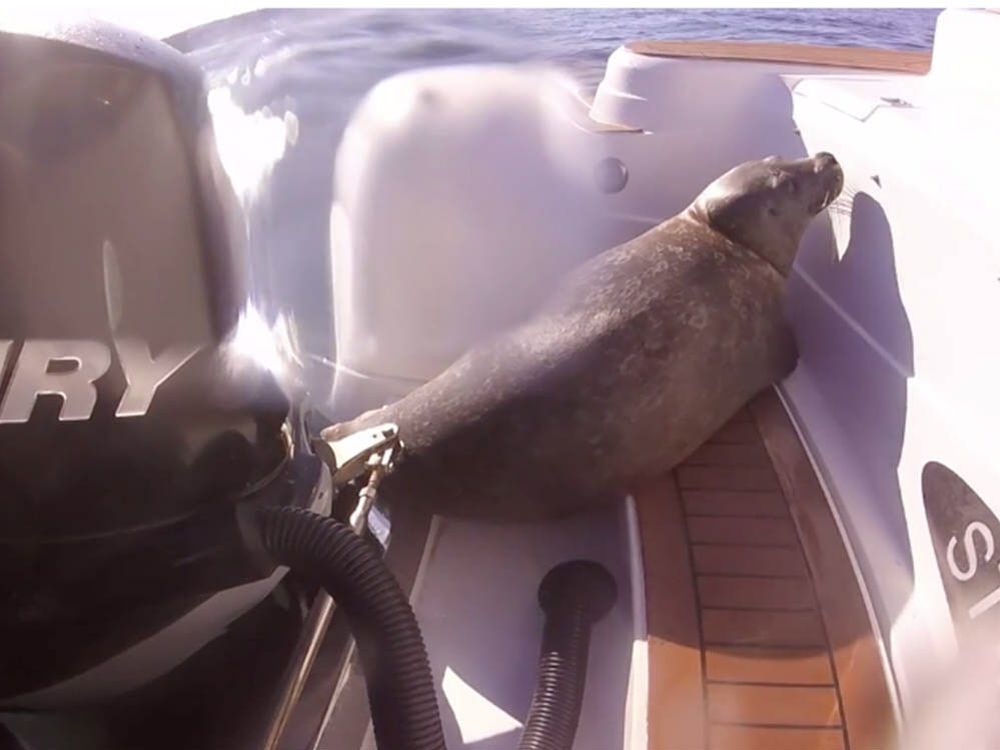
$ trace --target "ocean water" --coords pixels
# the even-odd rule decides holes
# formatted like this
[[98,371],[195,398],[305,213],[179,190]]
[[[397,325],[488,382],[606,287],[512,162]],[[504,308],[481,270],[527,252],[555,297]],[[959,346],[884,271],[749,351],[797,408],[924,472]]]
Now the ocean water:
[[408,69],[452,63],[550,61],[572,73],[585,90],[597,88],[608,56],[622,43],[636,39],[700,39],[776,41],[925,50],[932,46],[937,10],[841,9],[697,10],[575,9],[442,10],[272,10],[255,12],[197,27],[166,39],[204,68],[212,90],[210,98],[221,155],[246,208],[255,300],[269,325],[280,318],[289,328],[310,363],[307,379],[322,389],[335,359],[329,258],[330,216],[334,162],[341,134],[359,100],[378,80]]
[[575,71],[585,85],[596,87],[606,58],[619,44],[636,39],[699,39],[776,41],[901,49],[930,49],[938,10],[928,9],[537,9],[481,10],[443,9],[439,10],[278,10],[260,11],[209,24],[172,36],[168,41],[194,57],[212,74],[263,57],[279,56],[283,68],[300,68],[303,76],[350,72],[360,83],[372,72],[455,62],[529,60],[552,60]]

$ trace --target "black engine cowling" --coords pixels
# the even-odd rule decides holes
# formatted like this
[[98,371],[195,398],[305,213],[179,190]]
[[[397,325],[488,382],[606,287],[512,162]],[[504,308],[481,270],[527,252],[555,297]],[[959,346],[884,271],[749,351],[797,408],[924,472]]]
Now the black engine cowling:
[[294,448],[302,442],[289,396],[279,377],[232,344],[246,306],[245,234],[234,195],[218,160],[201,72],[167,45],[107,25],[83,24],[28,34],[0,30],[0,702],[20,706],[22,697],[87,671],[180,617],[215,592],[253,579],[257,574],[244,562],[232,510],[240,500],[303,504],[319,468]]

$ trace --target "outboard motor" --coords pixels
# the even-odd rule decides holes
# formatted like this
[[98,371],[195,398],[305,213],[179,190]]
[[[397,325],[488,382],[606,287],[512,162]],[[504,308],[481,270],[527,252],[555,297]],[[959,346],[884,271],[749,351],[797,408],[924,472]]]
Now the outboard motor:
[[[0,29],[0,554],[0,710],[65,706],[102,700],[168,671],[267,594],[276,579],[267,568],[249,565],[234,513],[240,505],[309,505],[316,487],[320,464],[306,449],[289,393],[275,371],[248,357],[238,332],[247,313],[245,235],[234,196],[217,156],[201,72],[178,52],[159,42],[101,23],[32,29],[32,33]],[[201,630],[153,647],[154,665],[126,661],[140,646],[199,607],[208,612]]]
[[[201,72],[168,46],[117,28],[93,23],[0,31],[0,717],[45,733],[43,710],[63,711],[109,703],[171,672],[269,593],[286,568],[323,589],[312,610],[329,613],[332,596],[355,638],[366,683],[376,743],[384,750],[446,750],[424,641],[408,600],[374,544],[362,537],[378,484],[401,447],[395,425],[383,425],[337,439],[328,431],[309,437],[302,416],[311,406],[290,361],[269,335],[267,323],[248,304],[248,266],[237,202],[217,156]],[[587,628],[613,597],[613,584],[598,576],[598,603],[591,601],[594,570],[576,565],[546,580],[542,603],[550,611],[539,688],[522,747],[570,747],[582,694]],[[292,681],[283,688],[263,747],[276,747],[299,686]],[[349,524],[328,515],[330,490],[353,482],[359,491]],[[72,730],[59,734],[59,747],[83,748],[86,741]],[[322,639],[323,627],[306,623],[300,645]],[[293,658],[288,674],[304,673]],[[10,738],[0,724],[0,747]]]

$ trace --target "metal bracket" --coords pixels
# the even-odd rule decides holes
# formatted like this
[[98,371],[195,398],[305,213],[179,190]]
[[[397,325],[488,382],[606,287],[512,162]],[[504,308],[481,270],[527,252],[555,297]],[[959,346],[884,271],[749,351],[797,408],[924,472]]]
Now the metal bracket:
[[349,523],[354,531],[359,534],[363,533],[366,526],[368,517],[377,497],[378,488],[382,480],[394,467],[394,461],[401,449],[402,444],[397,440],[381,451],[370,456],[365,468],[370,471],[367,483],[361,490],[359,494],[357,504],[349,519]]
[[392,448],[393,454],[400,446],[398,425],[391,423],[385,423],[353,433],[338,439],[332,439],[334,427],[329,427],[322,431],[319,438],[312,440],[312,449],[328,467],[335,487],[348,483],[370,469],[369,463],[373,456],[381,455]]
[[[363,534],[382,479],[390,472],[403,447],[396,424],[386,423],[359,431],[338,439],[332,439],[333,428],[324,429],[318,438],[312,441],[313,450],[328,467],[333,489],[342,486],[368,473],[367,481],[359,493],[357,504],[350,516],[349,523],[355,534]],[[263,744],[263,750],[278,750],[285,729],[309,676],[336,606],[329,594],[321,589],[316,595],[302,633],[291,656]]]

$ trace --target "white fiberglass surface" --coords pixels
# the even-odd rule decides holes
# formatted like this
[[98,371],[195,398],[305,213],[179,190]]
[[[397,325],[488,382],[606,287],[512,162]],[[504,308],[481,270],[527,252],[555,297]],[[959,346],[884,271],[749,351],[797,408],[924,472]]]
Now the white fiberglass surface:
[[634,637],[631,595],[627,505],[623,502],[616,506],[552,522],[532,524],[493,524],[437,518],[430,533],[413,598],[429,652],[448,747],[470,750],[511,750],[516,747],[534,690],[543,619],[537,600],[537,587],[546,573],[559,562],[580,558],[598,561],[614,575],[619,589],[615,607],[592,631],[587,684],[574,750],[619,750],[625,748],[626,704]]
[[[830,150],[846,172],[844,194],[810,227],[788,284],[788,314],[799,342],[800,366],[781,387],[817,464],[863,581],[906,726],[963,732],[950,746],[983,746],[968,711],[946,712],[949,720],[929,728],[918,721],[931,705],[965,701],[987,687],[971,681],[959,690],[964,666],[982,655],[962,642],[962,631],[977,627],[993,633],[1000,615],[996,541],[1000,534],[996,427],[1000,404],[996,383],[1000,353],[992,325],[1000,315],[996,284],[1000,277],[995,226],[997,101],[990,76],[1000,15],[958,10],[944,12],[929,76],[757,64],[647,58],[620,49],[609,61],[608,85],[599,88],[593,109],[613,120],[645,128],[642,137],[623,137],[615,154],[630,168],[630,189],[618,196],[623,214],[650,215],[680,207],[721,165],[774,153],[789,157]],[[928,492],[929,482],[948,471],[950,492]],[[687,96],[693,88],[712,95]]]
[[[900,692],[905,720],[921,717],[923,705],[944,705],[950,697],[980,691],[971,685],[956,692],[946,687],[971,649],[954,638],[970,619],[986,620],[998,616],[987,593],[1000,590],[992,548],[992,531],[969,556],[956,556],[951,572],[936,559],[935,534],[954,549],[971,532],[979,533],[995,520],[1000,477],[996,469],[996,415],[1000,406],[996,385],[1000,349],[987,327],[1000,315],[996,292],[998,246],[989,229],[985,204],[996,198],[987,175],[995,170],[988,144],[990,109],[987,105],[971,120],[947,105],[941,90],[888,106],[884,103],[862,121],[828,104],[828,92],[835,88],[860,96],[868,93],[852,83],[829,81],[805,91],[796,86],[796,121],[810,147],[838,153],[847,175],[844,198],[833,207],[832,242],[805,249],[788,289],[802,357],[798,371],[784,385],[835,496],[858,555]],[[978,510],[951,507],[954,519],[937,525],[927,512],[940,501],[927,493],[927,473],[933,465],[948,467],[983,503]],[[984,610],[955,608],[965,590],[983,597]],[[960,723],[971,727],[968,715],[943,711],[940,716],[961,716]]]

